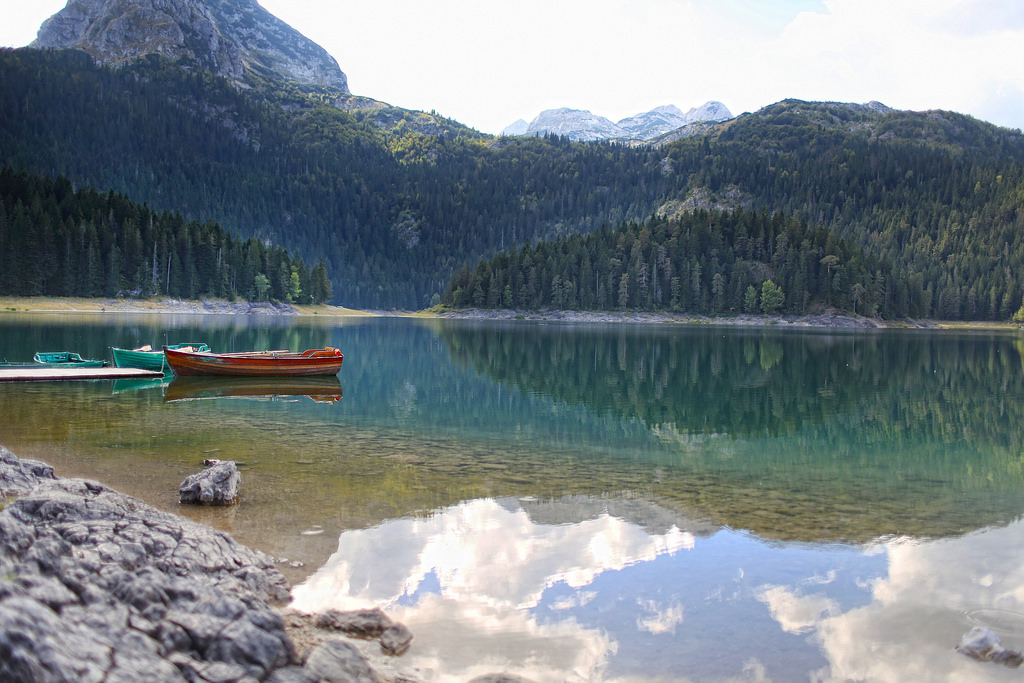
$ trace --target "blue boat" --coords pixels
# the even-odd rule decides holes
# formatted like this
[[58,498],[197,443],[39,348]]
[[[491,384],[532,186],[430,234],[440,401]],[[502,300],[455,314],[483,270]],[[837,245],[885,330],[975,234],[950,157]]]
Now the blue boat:
[[38,352],[34,354],[33,359],[35,363],[47,366],[54,367],[97,368],[107,366],[106,360],[98,360],[84,359],[77,353],[66,351],[60,351],[58,352]]

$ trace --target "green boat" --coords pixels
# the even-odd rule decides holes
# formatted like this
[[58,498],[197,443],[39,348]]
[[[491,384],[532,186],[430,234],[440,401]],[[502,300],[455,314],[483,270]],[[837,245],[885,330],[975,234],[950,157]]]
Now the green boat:
[[[138,368],[161,372],[169,371],[163,350],[154,350],[149,344],[133,349],[111,348],[115,365],[119,368]],[[201,352],[207,352],[211,350],[206,343],[182,343],[167,346],[167,348]]]
[[48,366],[67,367],[92,368],[104,367],[108,363],[104,360],[98,360],[84,359],[77,353],[65,351],[58,352],[38,352],[34,354],[33,359],[35,363]]

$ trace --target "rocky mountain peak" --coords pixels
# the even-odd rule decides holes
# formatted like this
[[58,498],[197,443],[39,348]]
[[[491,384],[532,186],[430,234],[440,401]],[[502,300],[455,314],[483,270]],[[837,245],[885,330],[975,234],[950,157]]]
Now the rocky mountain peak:
[[44,22],[31,48],[72,48],[84,51],[103,64],[119,65],[150,54],[157,54],[173,59],[186,59],[241,84],[256,78],[274,78],[332,87],[348,94],[347,79],[335,60],[322,48],[265,10],[254,0],[69,0],[65,8]]
[[542,111],[528,126],[525,135],[542,135],[548,133],[567,137],[577,141],[591,141],[612,138],[621,136],[621,132],[618,126],[605,117],[596,115],[589,111],[565,108]]
[[565,108],[544,111],[528,124],[520,120],[503,130],[502,135],[533,135],[556,134],[578,141],[615,140],[649,141],[668,132],[699,122],[712,121],[722,121],[732,118],[731,112],[720,102],[710,101],[685,113],[673,105],[665,105],[621,120],[616,123],[588,111]]

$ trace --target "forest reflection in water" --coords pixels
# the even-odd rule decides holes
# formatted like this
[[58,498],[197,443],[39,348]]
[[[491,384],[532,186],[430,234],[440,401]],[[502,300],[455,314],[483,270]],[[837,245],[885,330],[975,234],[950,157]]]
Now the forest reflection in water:
[[754,530],[766,536],[799,540],[868,540],[885,534],[944,535],[1016,519],[1021,510],[1024,391],[1020,338],[1013,335],[898,332],[847,333],[830,331],[792,332],[717,328],[680,331],[631,327],[582,329],[569,336],[560,326],[491,325],[446,328],[441,332],[456,361],[522,394],[549,396],[559,405],[586,405],[589,419],[617,419],[621,424],[638,422],[657,444],[646,449],[656,460],[670,454],[659,480],[675,477],[677,484],[656,489],[665,499],[692,502],[693,485],[699,486],[703,512],[729,526]]
[[63,320],[0,316],[0,353],[10,358],[59,347],[103,357],[107,346],[195,338],[217,349],[339,347],[346,354],[335,401],[323,402],[280,390],[262,401],[217,387],[189,387],[192,400],[174,400],[173,381],[128,388],[112,383],[0,385],[0,442],[19,455],[51,461],[64,476],[89,476],[175,511],[177,484],[207,456],[243,462],[243,504],[229,510],[181,510],[281,559],[300,606],[380,603],[397,611],[418,635],[411,662],[443,657],[453,680],[477,670],[451,646],[470,641],[492,660],[539,680],[647,680],[684,674],[695,681],[765,674],[779,681],[799,678],[893,680],[919,666],[999,680],[1007,672],[958,656],[951,648],[973,622],[999,623],[1007,646],[1023,647],[1020,515],[1024,505],[1021,446],[1024,388],[1019,338],[1015,334],[817,331],[380,319],[354,321],[229,319],[206,316]]

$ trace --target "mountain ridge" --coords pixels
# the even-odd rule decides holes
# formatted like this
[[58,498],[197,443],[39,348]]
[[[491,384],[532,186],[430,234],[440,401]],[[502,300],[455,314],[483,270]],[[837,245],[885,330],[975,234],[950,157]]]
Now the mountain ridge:
[[263,8],[254,0],[69,0],[66,6],[43,23],[36,38],[29,46],[33,48],[70,48],[84,51],[102,64],[116,66],[154,53],[173,60],[186,60],[241,85],[252,85],[255,81],[270,77],[335,88],[342,94],[349,94],[347,78],[334,58],[321,47]]
[[[311,263],[323,256],[339,303],[373,309],[427,307],[457,270],[500,251],[659,215],[673,219],[693,210],[782,212],[844,237],[894,265],[880,268],[863,287],[882,293],[883,309],[951,319],[1007,319],[1024,295],[1024,214],[1018,200],[1024,190],[1024,135],[950,111],[906,112],[879,105],[786,100],[719,123],[693,122],[649,142],[590,145],[574,143],[567,135],[492,137],[432,114],[409,112],[255,65],[240,79],[206,69],[216,55],[180,56],[153,50],[145,57],[117,61],[128,54],[144,54],[143,44],[124,51],[108,50],[109,66],[80,50],[0,50],[0,163],[50,176],[63,173],[75,184],[116,191],[160,210],[179,211],[190,218],[218,221],[235,233],[291,248]],[[737,282],[733,274],[709,264],[701,273],[700,291]],[[243,0],[166,0],[179,8],[253,7]],[[667,106],[647,112],[656,121],[674,121],[679,109]],[[833,286],[847,290],[849,269],[838,270]],[[603,282],[620,284],[621,274],[603,266]],[[594,125],[619,125],[585,111],[581,116]],[[72,0],[68,7],[102,6],[105,0]],[[697,280],[681,276],[672,286],[698,288]],[[164,271],[176,268],[172,254],[160,253]],[[778,245],[763,245],[781,260],[787,252]],[[96,38],[120,13],[97,23]],[[203,49],[222,45],[209,35]],[[616,257],[621,264],[631,260],[628,250]],[[660,267],[656,253],[646,272]],[[627,123],[643,126],[640,114]],[[489,300],[492,286],[478,293]]]
[[503,129],[500,135],[511,136],[524,135],[528,136],[559,135],[578,142],[586,142],[604,140],[647,142],[673,131],[695,123],[712,122],[716,123],[732,119],[733,115],[725,105],[717,101],[709,101],[684,113],[674,105],[665,105],[614,122],[587,110],[579,110],[566,107],[542,111],[538,116],[528,123],[521,119]]

